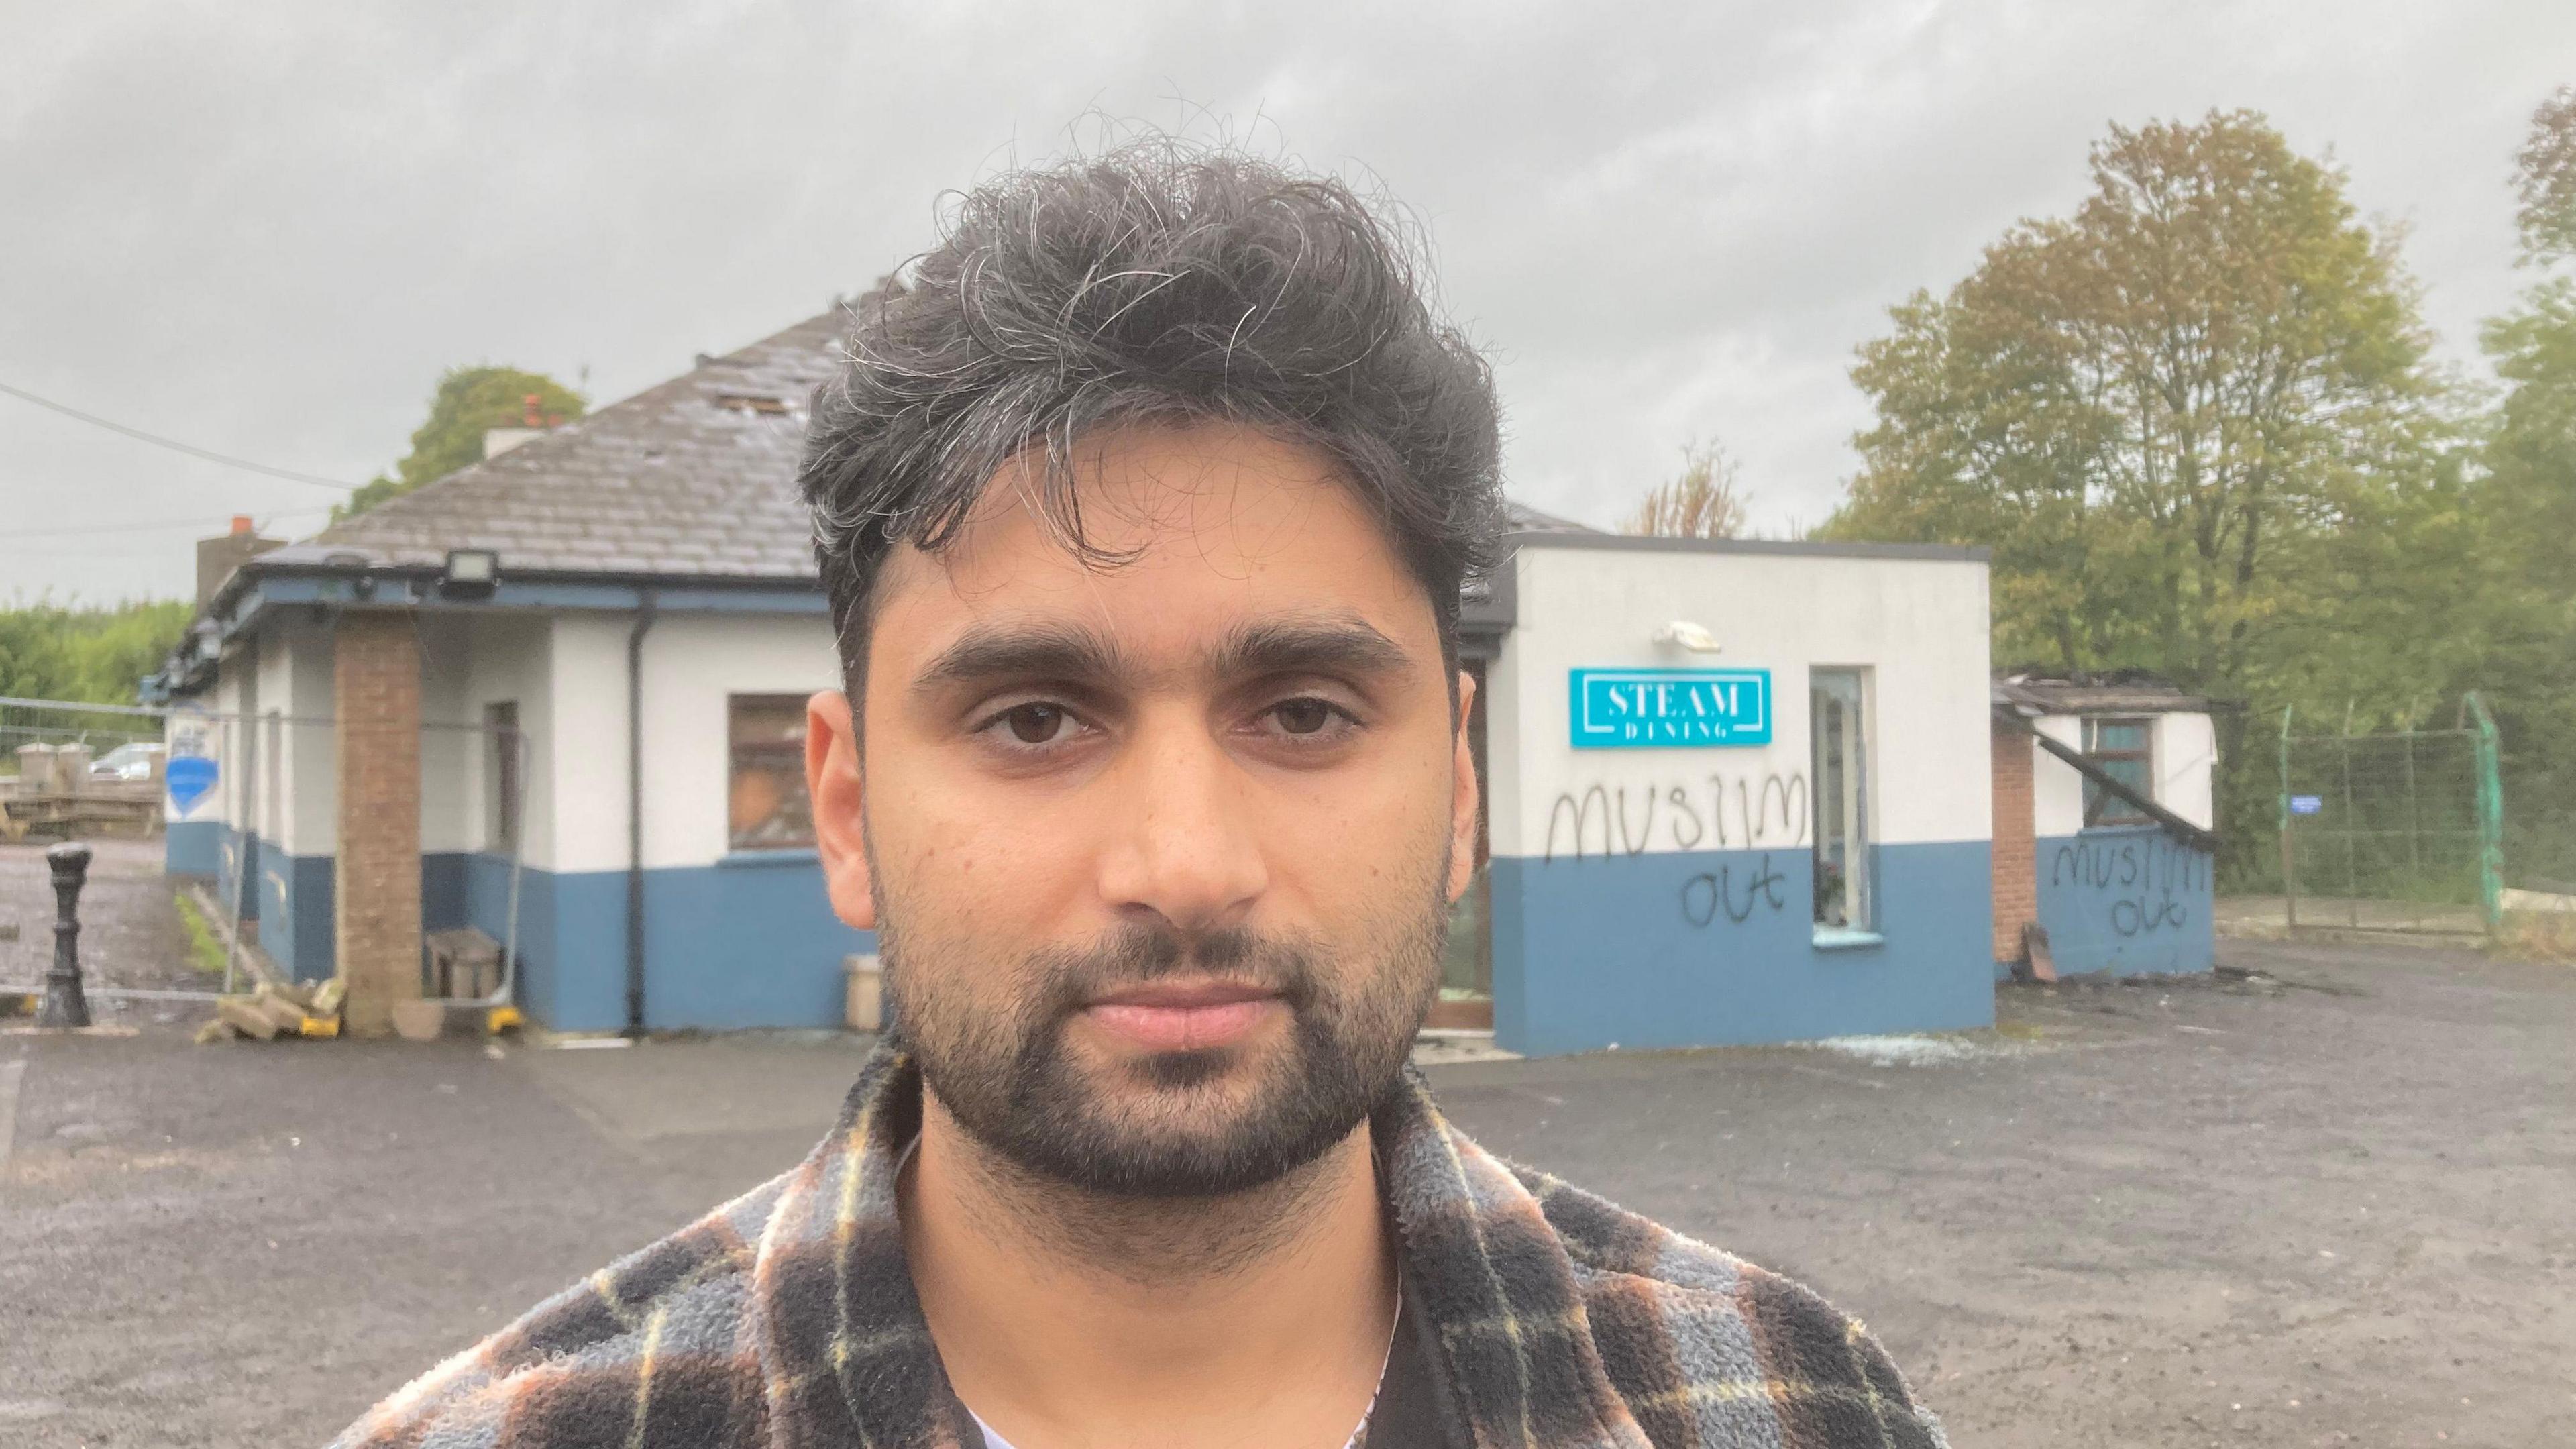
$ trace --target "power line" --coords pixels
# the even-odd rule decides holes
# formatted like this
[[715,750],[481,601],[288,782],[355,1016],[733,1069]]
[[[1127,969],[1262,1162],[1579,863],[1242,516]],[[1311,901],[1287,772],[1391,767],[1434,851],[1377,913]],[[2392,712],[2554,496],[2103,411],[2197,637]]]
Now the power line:
[[[188,528],[205,528],[229,524],[231,515],[203,519],[169,520],[147,523],[99,526],[76,526],[0,531],[0,540],[109,534],[132,534]],[[326,507],[273,511],[265,516],[271,519],[325,513]]]
[[108,420],[0,382],[0,392],[104,429],[202,459],[290,481],[354,492],[360,485],[277,467],[215,452]]

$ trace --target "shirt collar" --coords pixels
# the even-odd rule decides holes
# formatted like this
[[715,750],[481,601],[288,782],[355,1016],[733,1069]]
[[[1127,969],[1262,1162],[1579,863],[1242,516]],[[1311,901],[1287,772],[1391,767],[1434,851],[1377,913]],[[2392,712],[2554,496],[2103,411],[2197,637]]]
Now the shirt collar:
[[[862,1444],[874,1449],[981,1449],[982,1433],[949,1386],[906,1265],[895,1191],[898,1164],[921,1127],[921,1078],[913,1059],[897,1047],[881,1046],[865,1063],[835,1129],[790,1176],[758,1246],[754,1267],[755,1328],[776,1444],[786,1449]],[[1477,1445],[1646,1449],[1646,1441],[1602,1370],[1574,1269],[1536,1199],[1506,1167],[1445,1123],[1419,1074],[1409,1072],[1373,1124],[1409,1295],[1422,1312],[1471,1439]]]

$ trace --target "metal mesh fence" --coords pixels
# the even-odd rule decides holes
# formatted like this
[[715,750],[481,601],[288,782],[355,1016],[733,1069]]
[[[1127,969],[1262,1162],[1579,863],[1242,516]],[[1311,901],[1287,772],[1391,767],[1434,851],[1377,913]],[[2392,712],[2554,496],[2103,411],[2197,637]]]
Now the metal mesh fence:
[[0,775],[16,776],[21,745],[86,745],[93,762],[128,745],[159,745],[164,735],[159,713],[122,707],[65,705],[61,702],[0,698]]
[[[169,870],[197,880],[225,955],[223,989],[233,989],[239,958],[256,950],[263,969],[286,973],[270,956],[296,942],[293,932],[330,931],[329,915],[296,908],[315,858],[327,865],[336,846],[337,756],[342,749],[416,751],[421,777],[418,799],[423,855],[424,996],[460,1003],[506,1005],[515,989],[531,743],[511,715],[489,719],[425,719],[384,726],[270,709],[239,713],[190,702],[167,709],[0,697],[0,842],[162,836],[173,818],[213,833],[169,838]],[[457,864],[469,856],[504,867],[500,877],[459,864],[441,876],[483,880],[485,887],[456,886],[433,900],[425,864],[433,855]],[[308,974],[318,947],[308,939],[291,970]],[[454,939],[468,926],[491,938],[479,947]]]
[[166,748],[163,712],[144,708],[0,697],[0,839],[19,840],[29,836],[148,835],[160,831]]
[[2280,855],[2286,924],[2381,930],[2480,933],[2496,925],[2501,805],[2493,728],[2473,697],[2463,706],[2459,727],[2372,734],[2300,734],[2286,712],[2280,737]]

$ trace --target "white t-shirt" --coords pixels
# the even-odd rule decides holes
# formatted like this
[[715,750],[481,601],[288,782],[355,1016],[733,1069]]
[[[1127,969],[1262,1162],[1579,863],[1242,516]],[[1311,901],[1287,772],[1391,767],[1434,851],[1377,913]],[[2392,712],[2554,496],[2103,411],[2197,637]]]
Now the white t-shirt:
[[[969,1408],[969,1412],[983,1436],[985,1449],[1015,1449],[1012,1445]],[[1364,1412],[1362,1419],[1346,1442],[1344,1449],[1351,1449],[1358,1444],[1367,1427],[1369,1412]],[[1370,1408],[1373,1412],[1375,1404],[1373,1399]]]

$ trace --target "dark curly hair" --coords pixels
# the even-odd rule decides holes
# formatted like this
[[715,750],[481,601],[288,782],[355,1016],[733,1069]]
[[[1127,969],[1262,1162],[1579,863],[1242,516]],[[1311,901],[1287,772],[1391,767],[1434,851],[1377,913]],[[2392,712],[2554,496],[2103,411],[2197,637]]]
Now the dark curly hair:
[[1372,510],[1430,599],[1453,681],[1460,585],[1489,564],[1501,517],[1497,415],[1489,367],[1461,333],[1435,316],[1423,292],[1418,238],[1342,184],[1232,151],[1158,138],[1059,166],[1011,174],[964,195],[939,244],[854,308],[845,365],[816,391],[799,482],[815,520],[817,554],[847,675],[854,689],[865,676],[870,592],[888,551],[899,540],[935,552],[953,539],[995,474],[1016,458],[1031,462],[1040,513],[1066,547],[1103,566],[1118,562],[1087,540],[1069,469],[1077,441],[1102,425],[1232,421],[1323,451]]

